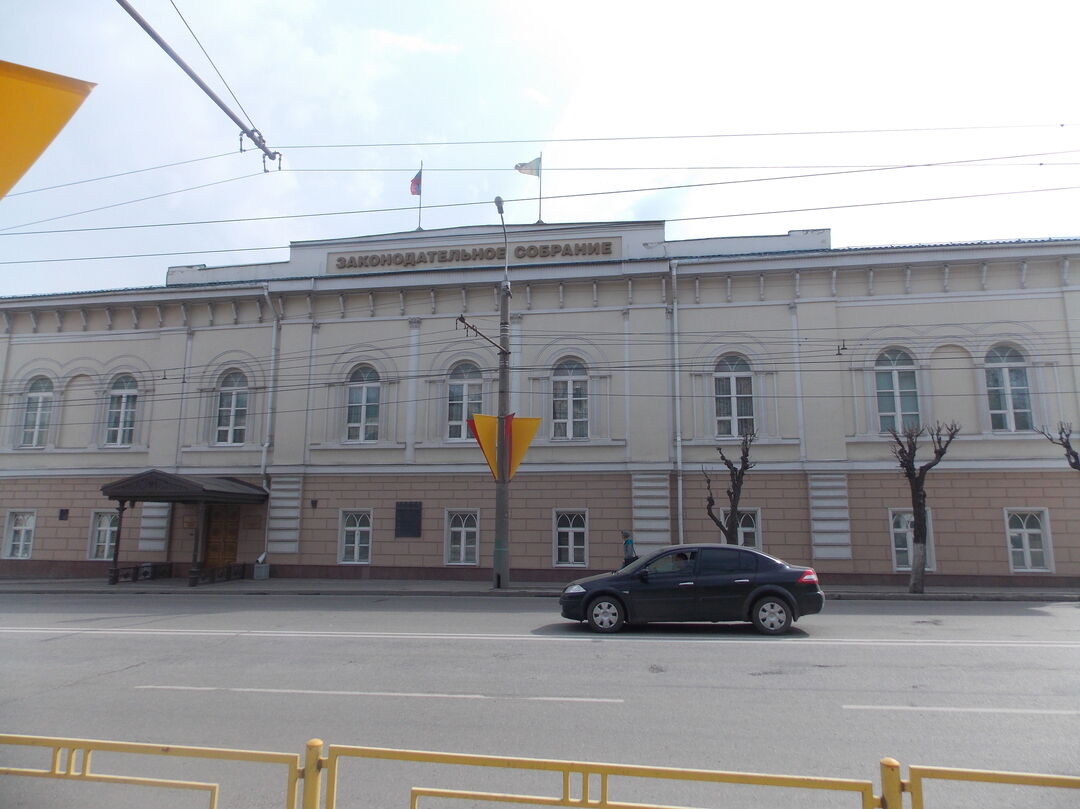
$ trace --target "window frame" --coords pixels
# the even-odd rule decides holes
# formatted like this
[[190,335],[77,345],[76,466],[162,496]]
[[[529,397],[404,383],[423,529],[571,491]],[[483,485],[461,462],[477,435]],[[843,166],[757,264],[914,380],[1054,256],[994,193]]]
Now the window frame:
[[[552,512],[552,563],[555,568],[588,568],[589,552],[589,520],[588,509],[582,508],[555,508]],[[568,531],[567,554],[567,561],[560,561],[561,535],[563,530]],[[582,524],[578,526],[574,525],[563,527],[559,523],[563,517],[580,518]],[[579,533],[581,537],[580,552],[580,559],[578,559],[577,546],[573,539]]]
[[[1032,366],[1028,353],[1013,345],[1006,343],[998,343],[989,348],[983,358],[983,373],[986,395],[986,403],[990,429],[993,433],[1015,433],[1028,431],[1034,429],[1035,419],[1032,384],[1030,370]],[[1023,385],[1013,386],[1013,371],[1020,371],[1023,375]],[[1020,358],[1019,360],[1005,359],[991,360],[991,355],[998,357],[1010,352]],[[997,371],[1001,377],[1001,384],[992,386],[990,376],[992,371]],[[1027,413],[1027,425],[1017,426],[1017,413]],[[1027,397],[1026,408],[1018,408],[1015,401],[1018,395]],[[995,416],[1004,416],[1005,427],[994,427]],[[994,409],[993,400],[994,395],[1001,396],[1002,408]]]
[[[471,440],[467,422],[472,416],[481,412],[483,405],[484,384],[483,375],[478,364],[471,360],[462,360],[454,363],[446,377],[446,393],[444,400],[445,429],[444,434],[445,440],[455,442]],[[452,411],[455,403],[461,406],[462,419],[452,419]],[[454,390],[459,385],[461,389],[461,397],[458,402],[453,398]],[[467,367],[471,368],[468,376],[455,376]],[[460,435],[452,435],[456,427],[460,431]]]
[[[346,383],[345,392],[345,429],[344,442],[349,443],[375,443],[380,441],[382,408],[382,378],[378,370],[369,363],[361,363],[353,368]],[[355,407],[359,415],[358,420],[353,420],[352,415]],[[374,436],[369,438],[367,434],[373,424]],[[364,378],[356,379],[357,374],[365,373]],[[354,395],[358,393],[359,401],[353,401]],[[354,427],[358,436],[353,437]],[[374,401],[369,400],[374,393]],[[370,414],[374,408],[374,417]]]
[[[19,426],[19,440],[18,444],[19,448],[40,449],[47,446],[52,425],[52,414],[55,402],[55,383],[48,376],[40,374],[31,378],[27,384],[21,424]],[[35,386],[42,382],[48,386],[48,390],[34,390]],[[32,426],[27,424],[31,419],[33,413]]]
[[[215,417],[213,431],[213,443],[218,446],[242,446],[247,442],[251,392],[250,381],[247,373],[238,368],[231,368],[220,375],[215,391]],[[225,385],[233,375],[238,375],[244,379],[244,386]],[[227,415],[227,424],[222,424],[223,413]],[[222,440],[223,429],[227,440]],[[242,402],[237,402],[242,396]]]
[[[32,559],[33,547],[36,531],[36,509],[12,509],[7,512],[5,520],[5,527],[3,541],[3,550],[2,559]],[[20,550],[24,549],[25,553],[15,554],[15,540],[16,522],[20,516],[28,516],[30,520],[28,540],[20,541]]]
[[[760,551],[764,551],[762,539],[763,532],[762,528],[761,507],[752,507],[746,508],[740,507],[738,511],[740,516],[740,524],[738,528],[739,543],[730,547],[745,547]],[[757,544],[748,546],[743,540],[744,530],[743,520],[747,515],[753,520],[754,532]],[[721,509],[721,519],[725,521],[731,508]],[[721,531],[721,543],[728,544],[725,539]]]
[[[889,507],[888,512],[888,521],[887,525],[890,550],[894,572],[908,573],[912,570],[911,563],[913,556],[913,509],[909,507]],[[906,551],[908,555],[908,562],[905,566],[900,565],[897,554],[897,530],[894,526],[895,517],[906,514],[912,519],[906,532],[907,539],[906,546]],[[933,519],[931,510],[927,507],[926,571],[936,571],[936,555],[934,549],[934,542]]]
[[[372,564],[373,546],[373,526],[374,522],[373,509],[367,508],[341,509],[339,518],[338,545],[338,565],[368,565]],[[348,541],[349,519],[354,516],[366,519],[366,529],[367,543],[351,542],[358,552],[361,547],[366,548],[366,558],[360,558],[348,559],[346,553],[350,545]],[[364,526],[356,526],[354,530],[358,531]],[[359,553],[354,554],[359,557]]]
[[[480,549],[480,514],[479,509],[447,509],[444,518],[444,562],[445,566],[464,567],[475,567],[479,565]],[[455,559],[453,552],[453,541],[456,532],[454,522],[457,518],[471,519],[472,547],[472,554],[473,558],[469,561],[467,552],[468,546],[467,535],[470,530],[469,526],[462,526],[460,530],[466,537],[462,540],[460,558]]]
[[[718,357],[713,365],[711,392],[712,396],[713,422],[712,431],[716,439],[736,439],[756,431],[758,426],[757,407],[755,399],[754,369],[748,358],[736,352],[726,352]],[[749,400],[750,412],[748,416],[739,412],[739,401]],[[739,380],[745,380],[749,387],[749,392],[739,392]],[[730,412],[726,415],[721,415],[721,401],[726,401]],[[728,393],[721,393],[719,389],[722,380],[728,384]],[[728,422],[729,432],[721,432],[721,421]],[[744,432],[742,421],[750,421],[750,432]],[[725,363],[729,367],[722,371],[720,366]]]
[[[918,365],[913,354],[906,349],[894,346],[886,348],[878,353],[872,369],[874,381],[874,400],[879,433],[886,434],[890,431],[883,422],[887,418],[892,418],[895,431],[901,434],[910,426],[917,428],[922,424],[921,404],[919,390]],[[905,394],[914,395],[915,411],[905,410],[903,402]],[[887,395],[893,408],[891,412],[883,412],[881,408],[881,399],[882,395]],[[913,387],[904,389],[901,382],[901,374],[910,373]],[[889,376],[889,387],[885,389],[880,388],[880,380],[883,375]],[[897,363],[897,355],[902,355],[908,359],[908,363]],[[909,425],[909,416],[914,416],[914,424]]]
[[[1003,510],[1005,532],[1006,550],[1008,557],[1010,573],[1017,574],[1045,574],[1054,572],[1054,563],[1049,509],[1037,507],[1011,507],[1005,506]],[[1025,539],[1022,551],[1029,566],[1023,567],[1017,567],[1014,563],[1014,549],[1012,543],[1013,530],[1009,523],[1012,515],[1038,515],[1040,522],[1040,535],[1042,539],[1042,550],[1045,566],[1038,568],[1030,566],[1030,545],[1027,539],[1028,531],[1023,528]]]
[[[129,447],[134,444],[138,402],[138,383],[133,374],[125,373],[115,377],[106,395],[103,446],[110,447]],[[124,380],[130,380],[131,387],[118,387]],[[115,432],[115,438],[110,441],[110,436]]]
[[[553,365],[551,375],[551,429],[550,436],[552,441],[587,441],[590,437],[590,389],[589,370],[587,364],[577,356],[565,356]],[[580,402],[585,415],[579,417],[576,406]],[[579,425],[583,425],[584,435],[577,435]],[[562,403],[564,416],[558,416],[560,403]],[[565,386],[565,390],[560,391],[560,386]],[[564,434],[560,435],[560,426]]]
[[[89,540],[87,559],[94,561],[111,561],[113,557],[119,528],[119,516],[116,510],[93,510],[91,514]],[[105,529],[110,533],[103,546],[99,541],[99,535],[102,530],[101,520],[106,517],[111,518],[112,525]],[[103,547],[103,555],[95,556],[95,550],[99,547]]]

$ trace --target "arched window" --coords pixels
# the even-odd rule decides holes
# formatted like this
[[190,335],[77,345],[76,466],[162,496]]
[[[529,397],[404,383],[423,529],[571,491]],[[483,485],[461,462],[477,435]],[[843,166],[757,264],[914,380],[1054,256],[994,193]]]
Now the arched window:
[[480,412],[482,400],[482,378],[478,367],[470,362],[461,362],[454,366],[449,376],[447,409],[448,439],[465,439],[469,437],[467,423],[469,418]]
[[137,398],[137,383],[133,376],[124,374],[115,379],[109,392],[105,428],[105,446],[127,446],[133,444],[133,438]]
[[89,554],[89,558],[96,560],[112,560],[115,548],[116,538],[119,527],[119,515],[115,512],[95,512],[93,516]]
[[586,366],[577,359],[568,358],[562,360],[554,367],[552,377],[552,437],[557,439],[578,438],[589,438],[588,387],[588,374]]
[[346,437],[348,441],[377,441],[379,437],[380,395],[380,378],[378,372],[369,365],[360,365],[350,375],[347,390]]
[[46,443],[51,417],[53,398],[53,384],[47,377],[40,376],[33,379],[28,386],[24,413],[22,434],[19,446],[28,447],[44,447]]
[[721,436],[748,435],[755,432],[753,400],[753,385],[751,369],[746,359],[736,354],[727,354],[720,358],[715,367],[714,374],[714,387],[716,422],[716,435]]
[[1028,378],[1026,357],[1014,347],[1001,345],[991,348],[985,359],[986,365],[985,370],[988,401],[992,429],[996,431],[1013,431],[1030,430],[1033,426],[1030,388]]
[[342,531],[341,562],[347,564],[369,564],[371,558],[372,524],[371,511],[352,511],[342,513]]
[[458,565],[476,564],[478,548],[478,514],[474,511],[458,511],[448,513],[446,548],[446,558],[447,564]]
[[248,405],[248,382],[246,376],[238,370],[231,370],[224,374],[218,387],[216,428],[215,441],[219,444],[241,444],[245,442]]
[[900,349],[893,348],[882,352],[878,357],[875,364],[875,374],[876,396],[880,432],[887,432],[891,430],[901,433],[908,428],[919,428],[920,418],[915,364],[912,358],[907,352]]

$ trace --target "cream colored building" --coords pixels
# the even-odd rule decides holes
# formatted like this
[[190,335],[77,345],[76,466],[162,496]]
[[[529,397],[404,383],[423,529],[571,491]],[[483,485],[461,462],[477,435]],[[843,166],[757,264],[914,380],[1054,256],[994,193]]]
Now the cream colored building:
[[813,564],[825,581],[901,581],[910,562],[910,499],[884,430],[891,425],[958,420],[964,429],[929,479],[931,581],[1069,585],[1080,583],[1080,476],[1033,427],[1080,419],[1080,239],[833,250],[828,231],[797,231],[778,236],[667,241],[663,222],[509,226],[507,256],[499,227],[470,227],[293,244],[288,262],[225,267],[172,267],[164,287],[0,299],[0,516],[4,529],[0,576],[105,574],[116,538],[116,507],[100,487],[151,468],[192,479],[229,476],[266,487],[267,503],[210,505],[204,547],[195,548],[200,510],[185,504],[138,502],[124,515],[120,563],[171,562],[180,576],[195,558],[203,566],[252,561],[265,552],[275,576],[490,578],[495,507],[492,478],[465,422],[471,412],[496,413],[496,350],[458,320],[497,340],[499,287],[506,261],[511,279],[511,410],[543,421],[511,487],[513,581],[566,580],[619,564],[622,528],[634,532],[638,550],[671,542],[720,540],[705,511],[704,467],[721,495],[727,481],[715,447],[736,450],[740,431],[758,434],[743,499],[743,541],[793,562]]

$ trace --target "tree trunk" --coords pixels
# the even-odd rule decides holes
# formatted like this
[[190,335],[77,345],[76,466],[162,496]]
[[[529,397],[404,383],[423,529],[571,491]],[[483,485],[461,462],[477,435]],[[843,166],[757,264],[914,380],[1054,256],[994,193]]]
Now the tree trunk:
[[924,593],[924,585],[926,561],[927,520],[925,487],[923,480],[911,481],[913,512],[913,529],[911,571],[909,583],[909,593],[920,594]]

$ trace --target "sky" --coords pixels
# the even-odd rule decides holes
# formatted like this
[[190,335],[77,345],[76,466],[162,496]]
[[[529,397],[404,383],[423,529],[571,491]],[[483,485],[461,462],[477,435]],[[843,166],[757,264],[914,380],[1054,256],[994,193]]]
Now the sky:
[[[493,197],[506,198],[506,223],[665,220],[669,239],[785,233],[797,229],[831,229],[833,247],[1080,237],[1080,111],[1077,107],[1075,40],[1080,7],[1076,2],[786,2],[547,0],[543,3],[476,0],[130,0],[131,4],[237,114],[249,120],[283,158],[269,170],[249,141],[241,154],[237,127],[114,0],[40,0],[7,4],[0,34],[0,59],[96,83],[97,87],[40,159],[0,203],[0,297],[164,285],[168,266],[248,264],[287,260],[289,242],[498,223]],[[543,154],[542,201],[540,181],[513,168]],[[423,163],[423,197],[411,196],[408,184]]]

